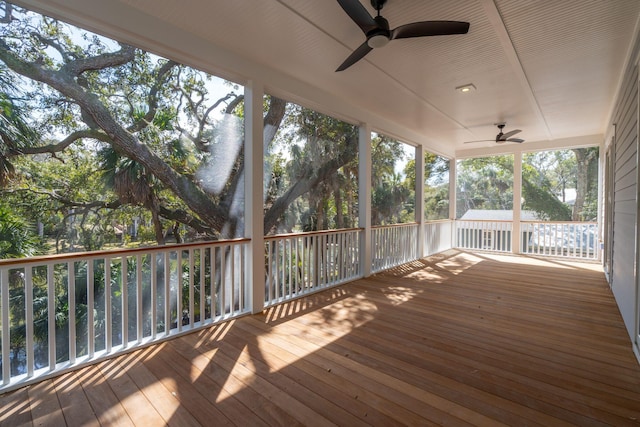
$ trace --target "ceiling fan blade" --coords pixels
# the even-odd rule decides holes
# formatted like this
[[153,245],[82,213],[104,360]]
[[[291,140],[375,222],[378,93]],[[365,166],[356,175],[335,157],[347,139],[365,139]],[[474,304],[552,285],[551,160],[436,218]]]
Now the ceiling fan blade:
[[336,69],[336,72],[342,71],[354,64],[368,54],[372,49],[365,41]]
[[347,14],[361,29],[366,34],[371,30],[377,28],[377,25],[374,19],[368,12],[359,0],[338,0],[338,2]]
[[513,130],[503,134],[501,138],[501,139],[505,140],[518,133],[522,131],[518,129],[514,129],[516,130]]
[[424,21],[403,25],[394,29],[391,34],[391,39],[420,37],[427,36],[449,35],[458,34],[465,34],[468,32],[470,24],[468,22],[454,21]]
[[468,141],[462,143],[464,144],[474,143],[485,142],[496,142],[493,140],[478,140],[474,141]]
[[510,139],[505,140],[509,142],[522,143],[524,142],[524,140],[519,138],[508,138]]

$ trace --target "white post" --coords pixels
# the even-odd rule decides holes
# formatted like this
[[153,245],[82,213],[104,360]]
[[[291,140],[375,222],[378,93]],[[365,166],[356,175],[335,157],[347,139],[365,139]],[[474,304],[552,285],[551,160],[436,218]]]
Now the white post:
[[513,210],[512,233],[512,253],[518,254],[521,253],[521,211],[522,189],[522,153],[517,151],[514,155],[513,180]]
[[598,193],[597,201],[597,235],[598,241],[593,243],[597,246],[594,247],[594,256],[604,264],[604,258],[602,249],[604,240],[603,201],[606,196],[604,193],[605,189],[604,185],[605,175],[605,170],[606,154],[603,143],[599,147],[598,160],[598,184],[597,195]]
[[456,213],[457,206],[456,205],[457,196],[456,189],[457,185],[456,178],[457,170],[456,172],[457,163],[455,158],[451,158],[449,162],[449,218],[452,222],[451,224],[451,228],[450,245],[452,249],[458,246],[457,238]]
[[369,124],[362,124],[359,129],[359,214],[359,226],[364,229],[360,246],[360,256],[361,270],[364,277],[370,276],[372,268],[372,250],[371,246],[372,242],[371,229],[371,178],[372,174],[371,145],[371,129]]
[[252,313],[261,313],[264,307],[265,295],[264,237],[263,200],[264,173],[263,122],[263,109],[264,87],[262,82],[250,81],[245,87],[245,147],[245,235],[251,239],[249,246],[246,278],[247,277],[249,285],[248,294],[250,308]]
[[415,199],[415,219],[418,224],[417,247],[417,257],[421,258],[425,256],[424,245],[424,231],[425,227],[424,210],[424,190],[425,184],[424,149],[422,145],[418,145],[415,150],[415,167],[416,169],[415,174],[416,178]]

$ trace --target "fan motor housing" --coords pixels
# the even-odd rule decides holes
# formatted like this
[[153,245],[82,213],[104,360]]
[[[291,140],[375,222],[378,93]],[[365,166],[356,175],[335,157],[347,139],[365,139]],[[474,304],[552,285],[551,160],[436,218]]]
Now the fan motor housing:
[[373,8],[377,10],[381,10],[387,0],[371,0],[371,4]]

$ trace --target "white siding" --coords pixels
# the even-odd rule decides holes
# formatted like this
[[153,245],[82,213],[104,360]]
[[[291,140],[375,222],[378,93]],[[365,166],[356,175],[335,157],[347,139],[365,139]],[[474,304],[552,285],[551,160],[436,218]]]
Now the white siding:
[[635,268],[637,209],[637,162],[638,118],[638,67],[631,63],[625,74],[612,120],[616,127],[615,138],[615,145],[613,149],[613,166],[614,170],[613,183],[614,187],[613,208],[613,226],[611,243],[613,248],[612,269],[610,277],[612,289],[630,337],[634,340],[637,327],[636,322],[637,288],[635,277]]

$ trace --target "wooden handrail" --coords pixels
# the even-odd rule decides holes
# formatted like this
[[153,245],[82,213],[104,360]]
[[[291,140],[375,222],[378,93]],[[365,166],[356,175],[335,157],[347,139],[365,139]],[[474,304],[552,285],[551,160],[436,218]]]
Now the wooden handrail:
[[395,224],[379,225],[373,226],[370,228],[374,229],[385,228],[389,228],[405,226],[409,226],[418,225],[418,223],[416,222],[410,222],[406,223],[399,223]]
[[274,235],[264,236],[264,240],[272,240],[276,239],[296,237],[307,236],[323,235],[330,234],[346,232],[361,231],[365,228],[350,228],[346,229],[325,230],[308,232],[288,233]]
[[142,252],[158,252],[168,250],[181,250],[209,246],[217,246],[250,242],[251,238],[239,238],[233,239],[188,243],[169,245],[143,247],[128,249],[120,249],[69,253],[21,258],[4,259],[0,260],[0,267],[11,265],[18,265],[34,263],[39,263],[59,262],[79,258],[83,259],[92,258],[112,258],[128,254],[134,254]]

